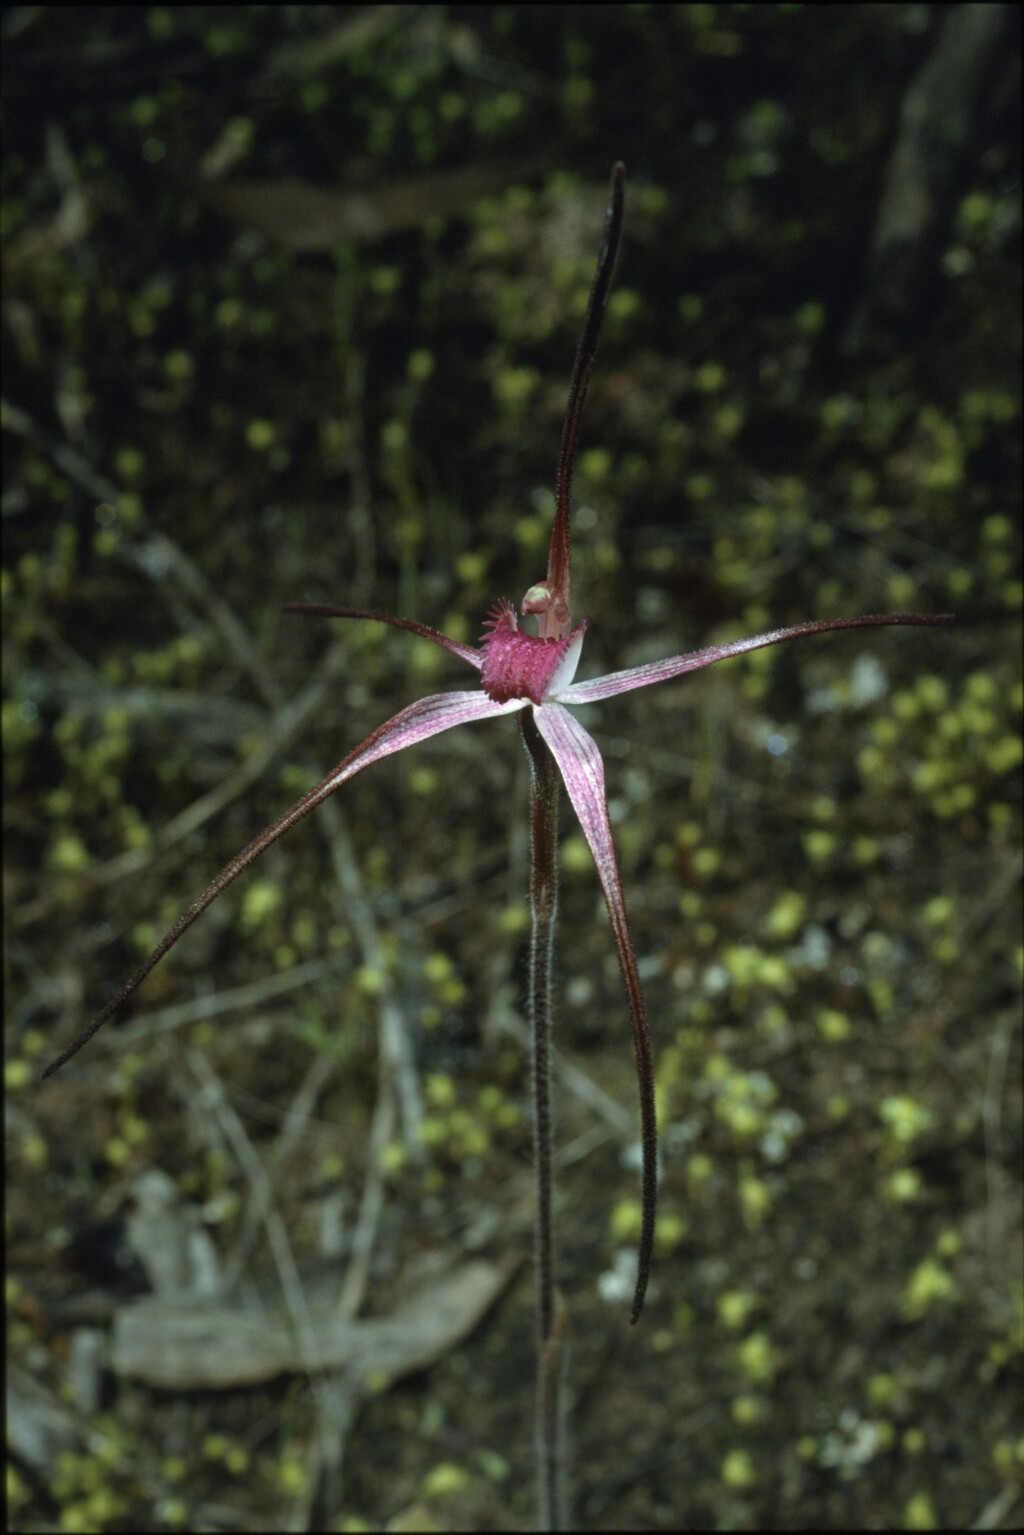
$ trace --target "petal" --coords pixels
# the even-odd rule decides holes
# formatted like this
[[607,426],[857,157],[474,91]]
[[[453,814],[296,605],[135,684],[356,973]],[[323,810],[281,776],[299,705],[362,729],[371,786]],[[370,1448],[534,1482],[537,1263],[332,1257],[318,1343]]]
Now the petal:
[[559,702],[573,706],[596,701],[674,678],[680,675],[703,668],[725,659],[784,641],[836,630],[884,626],[937,626],[954,622],[954,615],[890,614],[808,622],[653,662],[572,685],[561,690],[557,696]]
[[482,668],[483,661],[481,653],[474,647],[457,642],[440,632],[414,621],[378,611],[360,610],[342,606],[314,603],[290,603],[282,607],[283,612],[316,616],[366,619],[381,622],[397,628],[407,630],[438,645],[464,660],[478,670]]
[[572,632],[565,650],[549,678],[545,691],[545,698],[551,698],[563,692],[572,682],[579,664],[586,627],[586,620],[580,622]]
[[636,1323],[642,1310],[652,1262],[657,1190],[657,1155],[653,1060],[646,1014],[606,805],[603,762],[595,741],[573,716],[558,703],[549,703],[533,710],[537,727],[555,758],[568,793],[594,857],[610,915],[629,1004],[639,1088],[643,1155],[643,1215],[637,1283],[631,1320]]
[[123,1004],[191,925],[237,876],[276,840],[355,775],[374,762],[457,725],[510,713],[524,706],[521,701],[500,705],[487,698],[479,689],[471,691],[433,695],[413,703],[380,726],[322,780],[237,854],[177,921],[117,995],[98,1014],[83,1033],[43,1072],[43,1077],[51,1075],[75,1054]]

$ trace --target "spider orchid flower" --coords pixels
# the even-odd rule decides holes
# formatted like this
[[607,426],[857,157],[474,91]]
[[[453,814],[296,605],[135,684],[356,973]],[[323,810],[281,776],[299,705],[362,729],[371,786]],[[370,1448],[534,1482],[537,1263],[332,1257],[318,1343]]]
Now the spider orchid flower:
[[500,601],[487,617],[485,635],[476,647],[462,643],[412,619],[351,607],[302,603],[286,605],[285,612],[381,622],[406,631],[449,652],[479,675],[472,689],[435,694],[415,701],[376,728],[316,785],[240,851],[186,910],[122,988],[74,1042],[46,1068],[45,1077],[59,1070],[120,1008],[207,907],[268,847],[369,765],[455,727],[528,711],[556,765],[592,854],[610,917],[628,1001],[638,1078],[642,1140],[643,1220],[632,1322],[641,1314],[651,1267],[655,1227],[657,1158],[653,1060],[646,1013],[607,808],[603,759],[596,743],[572,709],[677,678],[760,648],[838,630],[881,626],[946,624],[953,615],[888,614],[806,622],[715,645],[580,682],[575,681],[587,624],[571,622],[569,515],[571,477],[581,416],[620,234],[623,209],[624,167],[615,165],[605,234],[574,369],[556,479],[556,503],[546,578],[528,588],[520,603],[520,613],[535,620],[538,633],[525,632],[510,601]]

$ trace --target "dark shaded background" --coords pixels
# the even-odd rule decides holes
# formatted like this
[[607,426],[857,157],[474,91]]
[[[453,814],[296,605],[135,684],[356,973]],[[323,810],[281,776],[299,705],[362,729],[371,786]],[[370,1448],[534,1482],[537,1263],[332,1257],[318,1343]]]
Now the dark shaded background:
[[775,624],[864,611],[956,609],[957,629],[842,634],[759,656],[593,710],[655,1038],[663,1130],[662,1245],[643,1326],[626,1326],[638,1211],[634,1088],[625,1004],[593,868],[565,813],[560,965],[560,1274],[571,1317],[571,1486],[586,1528],[1018,1526],[1021,1357],[1019,934],[1020,358],[1019,39],[1009,7],[198,7],[9,9],[4,19],[5,677],[10,1505],[15,1529],[526,1528],[532,1520],[532,1317],[527,1263],[465,1341],[400,1381],[349,1379],[316,1392],[301,1371],[250,1387],[160,1392],[117,1367],[108,1343],[139,1297],[187,1283],[172,1259],[217,1266],[238,1314],[295,1318],[324,1299],[383,1319],[467,1260],[530,1253],[529,1125],[520,1014],[524,975],[525,767],[512,725],[494,721],[375,767],[231,890],[148,983],[128,1017],[43,1088],[37,1076],[222,863],[381,720],[421,693],[466,683],[457,664],[394,631],[281,616],[287,600],[345,601],[400,612],[473,640],[490,605],[542,575],[561,411],[615,157],[629,167],[625,243],[591,393],[577,481],[575,607],[590,623],[584,667],[603,671]]

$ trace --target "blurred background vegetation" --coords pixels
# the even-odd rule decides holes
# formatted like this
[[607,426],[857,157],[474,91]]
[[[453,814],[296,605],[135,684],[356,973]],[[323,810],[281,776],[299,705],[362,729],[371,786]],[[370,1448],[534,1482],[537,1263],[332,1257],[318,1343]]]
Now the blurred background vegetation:
[[542,576],[562,411],[615,157],[628,164],[626,235],[585,421],[575,497],[574,604],[589,623],[584,675],[778,624],[864,611],[956,609],[957,628],[839,635],[762,653],[594,711],[657,1054],[664,1169],[659,1260],[643,1325],[626,1326],[639,1208],[632,1048],[613,946],[586,846],[564,813],[558,1008],[561,1278],[571,1317],[571,1483],[577,1519],[588,1528],[1011,1527],[1021,1516],[1020,917],[1020,145],[1018,20],[1008,6],[395,7],[11,7],[4,16],[4,680],[10,1522],[17,1529],[525,1529],[532,1520],[533,1325],[528,1261],[468,1338],[404,1380],[350,1381],[341,1407],[300,1372],[219,1391],[153,1389],[106,1354],[112,1326],[159,1282],[158,1244],[139,1224],[153,1175],[238,1305],[291,1316],[322,1290],[358,1314],[387,1318],[422,1279],[472,1255],[529,1257],[531,1220],[524,986],[526,770],[513,726],[492,721],[374,767],[232,888],[148,982],[127,1016],[45,1088],[37,1076],[222,864],[385,717],[424,692],[467,685],[458,663],[396,631],[281,615],[287,600],[340,602],[400,612],[473,641],[490,605]]

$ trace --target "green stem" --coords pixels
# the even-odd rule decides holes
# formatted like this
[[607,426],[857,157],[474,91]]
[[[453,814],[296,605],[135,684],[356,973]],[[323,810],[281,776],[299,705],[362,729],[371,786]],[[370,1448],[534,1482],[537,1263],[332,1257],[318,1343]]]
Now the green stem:
[[564,1530],[564,1423],[561,1400],[566,1352],[566,1315],[555,1288],[552,1219],[553,1175],[553,1143],[550,1082],[551,1070],[551,988],[558,887],[557,836],[559,781],[556,764],[535,726],[531,710],[520,713],[521,734],[531,767],[531,940],[529,994],[533,1046],[534,1151],[537,1186],[536,1254],[538,1339],[537,1430],[539,1528],[545,1531]]

